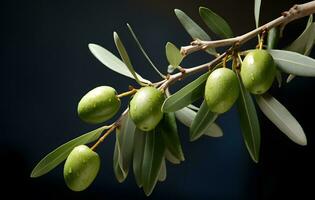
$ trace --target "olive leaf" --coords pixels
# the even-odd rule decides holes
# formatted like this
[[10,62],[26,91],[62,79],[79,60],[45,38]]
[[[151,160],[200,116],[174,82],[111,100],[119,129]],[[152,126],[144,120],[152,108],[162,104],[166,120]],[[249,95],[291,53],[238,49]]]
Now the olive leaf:
[[261,4],[261,0],[255,0],[254,9],[254,14],[255,18],[256,28],[258,28],[259,24],[260,10]]
[[315,76],[315,60],[309,57],[295,52],[282,50],[268,50],[269,52],[272,56],[278,68],[282,71],[286,73],[292,74],[300,76],[306,76],[310,77]]
[[[307,56],[309,55],[313,46],[315,42],[315,23],[313,23],[313,15],[310,15],[308,22],[305,29],[298,38],[294,41],[287,47],[285,49],[289,51],[292,51],[303,54]],[[291,74],[290,74],[287,79],[286,82],[288,83],[295,78],[295,75]]]
[[168,149],[166,149],[165,152],[164,157],[165,155],[165,157],[170,163],[175,164],[180,164],[181,161],[175,157],[174,156],[174,155],[170,153]]
[[220,36],[224,38],[229,38],[233,37],[233,33],[232,30],[227,22],[220,16],[215,13],[209,9],[205,7],[200,7],[199,9],[199,13],[201,17],[207,26],[215,33]]
[[142,186],[145,193],[148,197],[151,194],[157,182],[159,176],[159,172],[161,168],[162,163],[164,156],[165,151],[165,147],[162,136],[155,130],[152,131],[147,133],[146,137],[145,144],[143,159],[141,172],[142,182]]
[[292,51],[302,54],[307,55],[309,55],[310,52],[307,54],[304,53],[309,50],[310,47],[311,49],[314,44],[315,34],[315,23],[313,23],[313,15],[310,15],[310,16],[305,29],[298,38],[294,41],[287,47],[286,46],[285,50]]
[[256,101],[261,110],[265,115],[268,118],[273,122],[275,126],[276,126],[286,135],[294,142],[300,145],[307,145],[307,140],[303,130],[301,126],[298,122],[284,106],[272,96],[266,93],[267,94],[261,95],[257,95],[256,97]]
[[[188,33],[193,39],[197,39],[209,41],[211,40],[210,36],[186,14],[182,11],[178,9],[175,9],[174,11],[176,15],[180,22]],[[217,55],[215,48],[210,48],[206,49],[206,52],[213,55]]]
[[172,155],[176,158],[181,161],[183,161],[185,160],[181,145],[180,139],[178,133],[176,121],[175,116],[175,114],[170,112],[171,113],[165,113],[160,125],[161,133],[164,143],[166,147]]
[[[116,127],[116,139],[117,151],[116,156],[114,151],[114,171],[118,181],[120,182],[124,181],[128,174],[129,170],[129,166],[132,158],[134,147],[134,135],[136,127],[129,115],[129,112],[122,117],[120,127]],[[117,175],[120,175],[120,171],[115,169],[120,169],[123,173],[123,179]],[[118,164],[119,168],[116,168]],[[116,148],[115,146],[115,150],[116,152]],[[118,172],[118,174],[115,173]]]
[[136,128],[134,135],[134,143],[133,162],[133,171],[137,185],[140,187],[142,187],[143,182],[142,181],[142,166],[144,154],[144,150],[145,146],[146,137],[148,133],[146,133]]
[[162,106],[163,113],[164,112],[173,112],[185,107],[195,101],[199,99],[204,93],[204,91],[205,83],[210,73],[211,72],[207,72],[199,77],[195,80],[185,86],[178,91],[167,98],[164,102]]
[[183,58],[182,54],[181,54],[179,49],[173,44],[171,42],[167,42],[166,47],[165,45],[166,56],[169,63],[171,67],[172,68],[174,69],[178,67],[182,61],[183,59]]
[[[191,127],[193,121],[196,116],[197,113],[189,108],[190,107],[185,107],[175,112],[176,118],[187,127]],[[209,128],[204,130],[203,135],[214,137],[219,137],[223,136],[223,132],[222,130],[216,123],[212,123],[212,124]]]
[[280,70],[277,69],[276,72],[276,79],[278,83],[278,84],[279,89],[282,85],[282,75],[280,71]]
[[63,161],[64,161],[73,149],[74,147],[92,142],[98,139],[104,130],[108,129],[110,127],[108,126],[104,126],[99,128],[80,136],[60,146],[44,157],[35,167],[31,173],[30,177],[34,178],[39,177],[47,173],[53,169]]
[[[134,77],[124,62],[123,62],[108,50],[96,44],[91,44],[91,42],[88,46],[91,52],[99,61],[110,69],[118,73],[128,77],[134,79]],[[151,83],[150,81],[143,78],[138,74],[137,75],[137,76],[141,82],[146,83]]]
[[166,158],[162,159],[162,163],[161,168],[159,174],[158,180],[161,182],[165,181],[167,177],[167,171],[165,159]]
[[164,76],[158,69],[154,64],[150,58],[145,51],[138,39],[133,30],[131,26],[127,23],[127,26],[130,32],[137,44],[139,48],[147,60],[150,64],[153,69],[163,78],[164,78]]
[[119,156],[121,153],[118,141],[116,139],[115,145],[113,157],[113,167],[115,176],[119,183],[122,183],[126,178],[128,174],[123,170],[119,162],[120,158],[120,156]]
[[240,89],[240,95],[238,99],[237,106],[238,111],[240,119],[240,123],[243,135],[243,138],[245,142],[246,146],[253,161],[257,163],[259,161],[260,143],[261,139],[259,122],[258,119],[255,107],[252,99],[250,95],[245,89],[240,76],[237,72],[237,76],[238,80]]
[[114,39],[114,41],[117,49],[123,61],[126,65],[134,78],[139,85],[144,86],[144,85],[139,79],[131,63],[130,59],[126,50],[124,46],[117,33],[115,32],[113,33]]
[[203,101],[200,108],[192,122],[191,126],[190,127],[190,141],[193,141],[197,139],[204,134],[206,130],[210,128],[213,124],[218,115],[217,113],[214,113],[210,111],[205,101]]
[[279,27],[274,27],[268,31],[267,42],[267,49],[275,49],[277,46],[279,41],[280,33]]

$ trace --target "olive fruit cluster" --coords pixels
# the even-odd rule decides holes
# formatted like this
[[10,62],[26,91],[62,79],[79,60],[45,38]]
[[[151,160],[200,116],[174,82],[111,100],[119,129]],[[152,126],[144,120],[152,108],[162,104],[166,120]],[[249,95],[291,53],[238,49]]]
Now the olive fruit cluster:
[[[242,63],[241,69],[240,73],[243,84],[246,89],[253,94],[262,94],[266,92],[271,86],[275,78],[276,71],[276,67],[273,59],[271,55],[265,50],[254,50],[247,54]],[[210,111],[217,113],[223,113],[229,110],[238,98],[239,94],[239,86],[237,77],[235,73],[231,69],[225,68],[220,68],[213,71],[209,76],[206,83],[205,90],[205,99]]]

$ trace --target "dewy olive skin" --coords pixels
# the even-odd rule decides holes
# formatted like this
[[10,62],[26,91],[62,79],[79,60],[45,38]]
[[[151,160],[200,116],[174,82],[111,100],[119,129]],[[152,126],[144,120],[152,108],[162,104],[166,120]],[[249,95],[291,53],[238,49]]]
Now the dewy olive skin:
[[130,116],[138,128],[143,131],[149,131],[154,129],[163,117],[163,112],[161,111],[161,107],[163,103],[165,98],[163,93],[159,90],[153,87],[144,87],[140,89],[139,89],[130,102]]
[[273,59],[271,55],[265,50],[254,50],[247,54],[243,61],[240,74],[241,74],[242,81],[246,89],[250,92],[254,94],[262,94],[266,92],[271,86],[274,80],[276,73],[276,67]]
[[69,155],[65,163],[64,168],[64,177],[66,184],[71,190],[76,191],[82,191],[86,189],[93,181],[98,173],[100,166],[100,159],[97,153],[93,151],[88,147],[84,145],[80,145],[80,146],[75,147]]
[[235,73],[231,70],[227,68],[220,68],[215,70],[209,75],[209,76],[206,83],[205,92],[205,99],[210,111],[214,112],[215,113],[223,113],[229,110],[230,109],[237,99],[239,95],[239,90],[238,81]]
[[121,104],[120,99],[116,96],[117,94],[114,88],[107,86],[102,86],[95,88],[87,93],[87,94],[83,96],[79,103],[77,108],[79,117],[85,122],[94,124],[101,123],[109,119],[115,115],[119,109]]

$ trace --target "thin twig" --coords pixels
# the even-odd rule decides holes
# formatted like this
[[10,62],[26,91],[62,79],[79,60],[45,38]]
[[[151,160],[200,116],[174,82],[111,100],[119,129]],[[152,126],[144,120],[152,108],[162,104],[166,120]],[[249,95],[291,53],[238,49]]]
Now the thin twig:
[[295,5],[288,11],[283,12],[281,16],[255,29],[249,32],[237,37],[220,40],[210,41],[203,41],[198,39],[192,42],[191,41],[191,45],[182,47],[181,52],[184,56],[197,51],[206,49],[210,47],[216,47],[231,46],[237,43],[240,45],[255,37],[263,31],[269,30],[274,27],[280,26],[282,29],[287,24],[292,21],[309,15],[315,13],[315,0],[310,2],[298,5]]

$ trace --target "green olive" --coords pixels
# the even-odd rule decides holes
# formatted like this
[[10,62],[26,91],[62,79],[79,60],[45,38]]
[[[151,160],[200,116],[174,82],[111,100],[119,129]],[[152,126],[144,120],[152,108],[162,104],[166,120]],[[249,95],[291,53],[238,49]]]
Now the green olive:
[[130,116],[136,125],[136,127],[143,131],[149,131],[154,129],[163,117],[163,112],[161,111],[161,107],[164,101],[164,94],[159,90],[153,87],[147,86],[149,87],[144,87],[140,89],[139,89],[130,102]]
[[241,68],[241,77],[244,85],[246,89],[250,92],[254,94],[262,94],[266,92],[271,86],[274,80],[276,73],[276,67],[273,59],[271,55],[265,50],[254,50],[247,54],[243,61]]
[[229,110],[235,102],[237,99],[239,95],[239,87],[237,77],[235,73],[231,70],[227,68],[220,68],[215,70],[209,75],[209,76],[206,83],[205,92],[205,99],[210,111],[214,112],[215,113],[223,113]]
[[98,154],[90,149],[90,148],[84,145],[81,145],[74,148],[69,155],[65,163],[64,168],[64,177],[66,184],[71,190],[76,191],[82,191],[86,189],[93,181],[98,173],[100,166],[100,159]]
[[83,96],[78,105],[77,111],[80,118],[84,121],[88,123],[94,123],[92,124],[101,123],[109,119],[115,115],[119,109],[121,104],[120,99],[116,96],[117,94],[114,88],[107,86],[99,86],[90,91],[86,94]]

